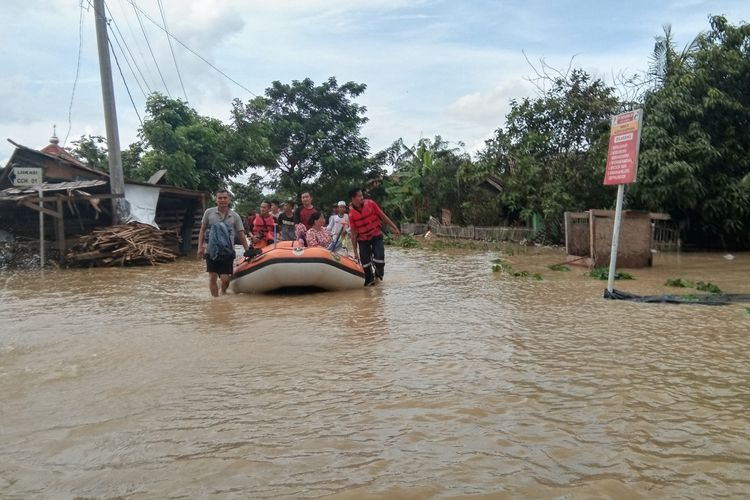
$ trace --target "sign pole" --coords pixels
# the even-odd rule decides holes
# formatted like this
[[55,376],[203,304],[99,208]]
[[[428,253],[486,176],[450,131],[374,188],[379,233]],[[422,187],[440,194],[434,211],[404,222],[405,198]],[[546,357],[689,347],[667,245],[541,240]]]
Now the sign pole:
[[45,264],[44,232],[43,193],[43,186],[41,182],[38,186],[39,206],[39,220],[40,242],[40,268],[43,269]]
[[612,294],[616,268],[616,263],[618,250],[620,229],[622,217],[622,208],[624,193],[624,184],[619,184],[617,193],[615,217],[613,230],[611,250],[607,289]]
[[618,185],[615,215],[613,227],[611,250],[607,288],[607,292],[611,295],[613,291],[622,219],[622,209],[624,193],[624,185],[635,182],[636,177],[642,125],[642,110],[638,109],[627,112],[621,113],[612,117],[607,160],[605,171],[604,185]]

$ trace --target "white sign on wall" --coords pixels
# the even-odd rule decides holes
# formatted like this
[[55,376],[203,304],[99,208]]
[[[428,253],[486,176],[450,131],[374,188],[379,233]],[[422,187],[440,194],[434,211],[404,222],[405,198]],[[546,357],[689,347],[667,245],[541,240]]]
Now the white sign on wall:
[[9,174],[9,178],[14,186],[21,187],[30,187],[42,185],[42,168],[34,167],[14,167]]

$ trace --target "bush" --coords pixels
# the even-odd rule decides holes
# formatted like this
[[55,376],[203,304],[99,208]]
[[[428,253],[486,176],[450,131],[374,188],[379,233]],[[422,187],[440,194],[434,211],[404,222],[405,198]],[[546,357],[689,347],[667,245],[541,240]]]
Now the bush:
[[[590,272],[586,273],[586,275],[592,278],[602,280],[608,280],[609,273],[609,269],[604,267],[592,269]],[[628,273],[624,272],[616,272],[614,278],[616,280],[630,280],[634,279],[633,276]]]

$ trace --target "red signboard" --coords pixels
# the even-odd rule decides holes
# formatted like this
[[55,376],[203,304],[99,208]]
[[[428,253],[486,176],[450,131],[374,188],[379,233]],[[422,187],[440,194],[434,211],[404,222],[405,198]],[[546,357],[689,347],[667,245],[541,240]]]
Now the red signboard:
[[612,117],[608,152],[604,182],[605,185],[616,185],[633,183],[636,177],[642,118],[642,110],[639,109],[617,115]]

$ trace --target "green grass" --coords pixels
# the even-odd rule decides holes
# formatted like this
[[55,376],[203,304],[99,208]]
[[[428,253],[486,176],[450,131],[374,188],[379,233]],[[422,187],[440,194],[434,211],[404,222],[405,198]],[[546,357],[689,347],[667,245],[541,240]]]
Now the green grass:
[[[590,271],[586,275],[592,278],[602,280],[608,280],[609,272],[608,268],[601,267],[603,268],[595,268]],[[616,272],[614,278],[616,280],[634,280],[633,276],[628,273],[624,272]]]
[[390,234],[384,235],[384,243],[390,245],[391,245],[403,248],[414,248],[419,246],[419,242],[412,236],[407,234],[403,234],[398,237],[394,237]]
[[695,287],[695,283],[689,280],[686,280],[682,278],[668,278],[663,286],[671,287],[686,288],[691,288]]
[[548,266],[549,269],[553,271],[565,272],[569,272],[571,269],[567,266],[563,264],[556,264]]
[[721,294],[722,290],[716,285],[712,283],[708,282],[698,281],[696,284],[696,290],[708,292],[714,294]]
[[688,288],[695,288],[699,291],[708,292],[712,294],[721,294],[722,290],[716,285],[710,282],[705,282],[701,281],[695,282],[681,278],[670,278],[665,281],[665,286],[671,287]]
[[537,280],[543,280],[542,274],[536,273],[531,273],[527,271],[523,270],[519,271],[514,270],[512,266],[506,262],[499,258],[492,260],[492,269],[493,273],[497,273],[502,272],[514,277],[521,278],[527,278]]

